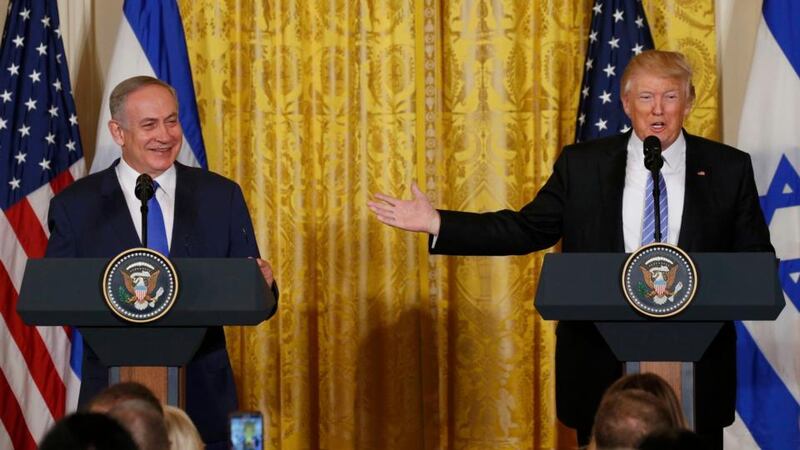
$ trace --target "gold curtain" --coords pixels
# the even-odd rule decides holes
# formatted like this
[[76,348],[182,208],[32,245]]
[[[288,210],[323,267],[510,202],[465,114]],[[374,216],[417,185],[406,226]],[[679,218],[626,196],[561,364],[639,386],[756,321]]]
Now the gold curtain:
[[[364,204],[374,191],[406,196],[414,179],[439,207],[482,211],[523,206],[543,184],[561,147],[572,141],[592,0],[470,0],[352,0],[312,1],[180,0],[210,168],[239,182],[245,192],[263,255],[272,262],[281,291],[279,315],[258,327],[226,329],[242,409],[261,410],[266,419],[269,449],[485,449],[566,448],[575,444],[558,431],[554,405],[553,324],[540,320],[531,304],[542,255],[503,258],[429,257],[425,237],[392,230],[373,219]],[[697,109],[687,125],[692,132],[711,137],[719,136],[713,0],[669,0],[645,2],[657,47],[685,51],[696,67],[698,94]]]

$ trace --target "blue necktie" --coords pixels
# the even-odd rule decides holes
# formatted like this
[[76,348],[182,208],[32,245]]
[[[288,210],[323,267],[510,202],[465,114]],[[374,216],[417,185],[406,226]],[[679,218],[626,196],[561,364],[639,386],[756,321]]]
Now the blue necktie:
[[166,256],[170,255],[163,214],[159,203],[155,194],[158,190],[159,186],[157,182],[153,181],[154,194],[148,202],[148,221],[147,226],[148,242],[147,244],[148,248],[155,250]]
[[[654,184],[652,174],[649,175],[646,190],[644,216],[642,230],[641,244],[646,245],[654,242],[655,217],[654,210],[653,183]],[[660,196],[659,200],[660,206],[661,234],[661,242],[668,242],[668,205],[666,185],[664,175],[659,175],[659,186]]]

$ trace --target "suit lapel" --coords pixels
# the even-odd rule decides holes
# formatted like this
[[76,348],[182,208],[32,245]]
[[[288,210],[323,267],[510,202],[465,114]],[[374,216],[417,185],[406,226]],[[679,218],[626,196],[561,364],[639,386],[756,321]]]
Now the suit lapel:
[[710,198],[711,193],[709,189],[710,176],[713,176],[709,164],[699,143],[692,135],[684,132],[686,137],[686,172],[684,202],[678,244],[682,249],[690,251],[697,250],[695,242],[701,236],[703,215],[711,212],[712,202]]
[[625,175],[627,155],[627,143],[631,132],[622,135],[618,139],[611,142],[608,148],[601,150],[607,154],[600,166],[601,170],[599,184],[602,188],[602,196],[601,211],[597,212],[602,216],[604,229],[609,230],[609,234],[612,238],[610,251],[624,252],[624,239],[622,223],[622,202],[625,180]]
[[195,190],[193,185],[192,178],[188,175],[186,167],[181,164],[176,162],[176,184],[173,229],[170,251],[170,257],[191,257],[196,252],[192,249],[196,247],[194,236],[195,225],[197,222],[197,213],[194,204],[194,194]]
[[119,240],[120,250],[142,246],[138,236],[123,193],[117,177],[115,168],[119,161],[118,159],[112,166],[104,170],[101,190],[102,202],[102,217],[106,218],[115,232],[114,234]]

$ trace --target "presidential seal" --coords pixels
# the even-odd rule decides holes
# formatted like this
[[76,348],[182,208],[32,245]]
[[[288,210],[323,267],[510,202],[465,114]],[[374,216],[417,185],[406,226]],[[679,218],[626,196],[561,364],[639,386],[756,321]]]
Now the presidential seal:
[[107,265],[102,281],[102,289],[106,303],[114,314],[127,321],[137,323],[147,323],[158,319],[168,312],[174,304],[179,286],[177,274],[170,261],[160,253],[148,248],[135,248],[123,252],[112,259]]
[[689,305],[695,294],[697,283],[697,274],[694,264],[684,251],[673,245],[661,243],[654,243],[642,247],[630,255],[623,267],[622,276],[623,291],[628,302],[639,312],[650,317],[663,318],[678,314]]

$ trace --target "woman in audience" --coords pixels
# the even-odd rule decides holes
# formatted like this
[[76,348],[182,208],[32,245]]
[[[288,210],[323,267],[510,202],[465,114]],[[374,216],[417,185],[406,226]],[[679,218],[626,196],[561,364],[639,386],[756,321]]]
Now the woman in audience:
[[170,443],[170,450],[203,450],[205,446],[197,429],[188,416],[183,410],[169,405],[164,405],[164,418]]

